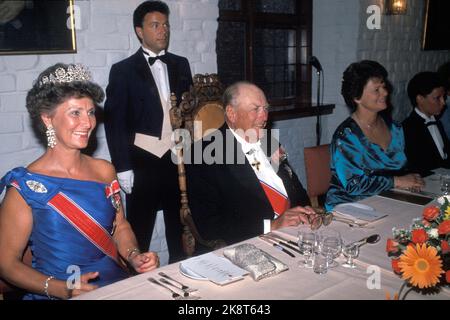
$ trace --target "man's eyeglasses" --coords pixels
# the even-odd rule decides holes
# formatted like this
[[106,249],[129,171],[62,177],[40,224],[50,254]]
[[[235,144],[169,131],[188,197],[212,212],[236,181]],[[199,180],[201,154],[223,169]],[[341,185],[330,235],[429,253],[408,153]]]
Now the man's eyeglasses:
[[321,208],[313,208],[313,210],[317,213],[314,215],[306,215],[307,218],[311,228],[311,230],[315,230],[319,229],[322,225],[324,226],[328,226],[331,222],[333,219],[333,215],[330,211],[330,213],[325,212],[325,210]]

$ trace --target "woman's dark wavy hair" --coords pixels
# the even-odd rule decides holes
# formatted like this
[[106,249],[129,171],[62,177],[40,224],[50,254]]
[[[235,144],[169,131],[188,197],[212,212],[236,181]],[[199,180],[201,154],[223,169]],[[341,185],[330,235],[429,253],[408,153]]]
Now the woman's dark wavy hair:
[[344,72],[342,82],[341,93],[347,105],[353,113],[356,109],[357,105],[354,99],[360,99],[363,93],[364,88],[368,81],[373,78],[377,78],[383,80],[389,93],[391,90],[391,84],[387,80],[388,73],[384,67],[376,61],[368,60],[363,60],[361,61],[350,64]]
[[63,83],[54,83],[48,82],[44,84],[40,84],[44,76],[45,77],[55,73],[56,69],[61,68],[68,69],[69,64],[58,63],[43,71],[36,80],[32,88],[28,91],[26,99],[26,107],[31,117],[34,129],[41,135],[45,136],[46,128],[41,118],[41,114],[46,114],[51,115],[58,106],[71,98],[80,98],[87,97],[93,100],[94,103],[97,107],[103,100],[105,95],[103,90],[99,85],[89,81],[74,81]]

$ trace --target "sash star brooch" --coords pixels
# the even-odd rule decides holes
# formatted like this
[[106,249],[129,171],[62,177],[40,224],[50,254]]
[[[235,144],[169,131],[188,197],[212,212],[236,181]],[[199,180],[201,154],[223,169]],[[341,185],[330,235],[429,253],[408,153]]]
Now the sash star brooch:
[[32,180],[28,180],[27,182],[26,180],[26,185],[27,185],[29,189],[37,193],[46,193],[48,192],[46,188],[42,183]]

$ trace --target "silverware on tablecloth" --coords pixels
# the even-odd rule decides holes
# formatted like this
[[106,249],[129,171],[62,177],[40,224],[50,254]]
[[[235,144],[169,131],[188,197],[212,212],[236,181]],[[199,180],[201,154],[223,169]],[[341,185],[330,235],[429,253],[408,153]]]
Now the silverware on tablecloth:
[[162,282],[162,283],[170,286],[176,288],[176,289],[181,291],[183,296],[186,297],[190,296],[188,292],[184,291],[177,286],[166,279],[164,278],[160,278],[159,281]]
[[267,234],[269,235],[280,240],[292,245],[297,246],[298,246],[298,239],[297,237],[297,242],[291,240],[286,238],[282,237],[279,235],[273,232],[271,232]]
[[350,227],[362,228],[373,229],[373,227],[369,226],[368,227],[368,222],[357,222],[353,220],[334,216],[333,219],[334,220],[338,222],[341,222],[346,224]]
[[356,245],[360,247],[365,244],[374,244],[378,242],[381,238],[379,234],[375,234],[368,236],[363,238],[363,239],[356,241],[353,242],[347,245],[348,246],[352,246]]
[[304,254],[297,248],[298,246],[298,244],[295,245],[296,247],[288,243],[270,235],[266,234],[265,234],[261,236],[264,237],[274,241],[279,244],[283,246],[300,254]]
[[183,296],[179,294],[170,288],[163,284],[159,282],[155,279],[151,277],[150,276],[147,280],[154,284],[162,287],[169,291],[172,295],[172,298],[176,300],[195,300],[200,299],[200,297],[192,296]]
[[173,282],[174,282],[181,286],[180,289],[184,291],[184,292],[188,292],[188,293],[197,291],[199,289],[192,288],[171,277],[163,272],[159,272],[158,274],[163,277],[172,281]]

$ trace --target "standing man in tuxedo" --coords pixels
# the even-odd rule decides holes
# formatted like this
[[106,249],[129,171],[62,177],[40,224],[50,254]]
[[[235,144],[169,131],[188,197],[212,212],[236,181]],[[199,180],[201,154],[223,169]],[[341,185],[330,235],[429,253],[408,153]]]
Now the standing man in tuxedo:
[[179,216],[180,200],[178,182],[177,167],[171,160],[170,144],[172,131],[169,114],[171,93],[175,93],[177,101],[181,101],[182,93],[189,90],[192,80],[189,63],[186,58],[167,52],[170,37],[169,10],[168,5],[160,1],[145,1],[136,8],[133,15],[133,20],[135,32],[141,44],[141,48],[132,56],[113,65],[110,72],[109,83],[106,90],[107,98],[105,104],[105,131],[112,162],[116,168],[120,185],[126,194],[127,217],[136,235],[141,252],[147,251],[150,243],[157,212],[163,209],[167,243],[169,251],[169,263],[175,262],[183,258],[181,239],[182,228]]
[[[262,90],[251,82],[241,81],[226,88],[223,98],[226,123],[218,130],[198,142],[192,148],[202,150],[203,159],[202,164],[192,160],[186,167],[188,186],[189,203],[193,219],[202,237],[207,240],[222,240],[229,245],[285,226],[295,226],[301,223],[309,224],[315,216],[315,212],[309,207],[309,199],[298,178],[288,164],[284,150],[265,128],[268,115],[268,103]],[[198,248],[201,253],[207,248]]]

